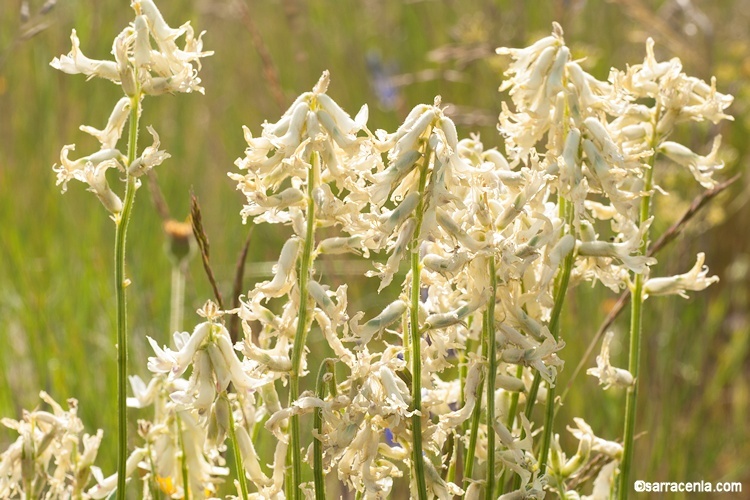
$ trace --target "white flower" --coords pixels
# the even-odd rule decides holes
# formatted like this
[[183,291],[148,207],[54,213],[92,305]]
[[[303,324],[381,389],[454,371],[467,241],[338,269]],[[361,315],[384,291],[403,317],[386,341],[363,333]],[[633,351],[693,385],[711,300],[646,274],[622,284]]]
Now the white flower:
[[[85,170],[87,167],[92,169],[101,163],[110,160],[119,160],[123,155],[116,149],[103,149],[91,155],[83,157],[77,160],[70,160],[68,157],[69,152],[75,150],[75,145],[66,145],[61,149],[60,159],[61,163],[59,168],[56,163],[53,167],[53,171],[57,173],[57,185],[62,184],[62,192],[67,191],[67,182],[72,179],[80,180],[83,182],[88,182],[85,175],[81,176],[81,174],[76,172]],[[116,166],[120,168],[119,163],[107,163],[108,167]]]
[[[77,414],[77,401],[73,399],[68,400],[68,410],[64,409],[46,393],[42,391],[39,395],[44,402],[51,407],[51,412],[37,409],[23,412],[23,418],[17,421],[7,418],[2,419],[2,424],[20,435],[5,451],[0,454],[0,498],[27,498],[31,496],[49,498],[68,498],[85,497],[85,489],[88,485],[88,475],[96,469],[92,466],[97,454],[103,435],[101,429],[94,435],[85,434],[83,424]],[[34,486],[34,492],[25,489],[29,484]]]
[[602,453],[612,458],[619,460],[622,454],[623,446],[619,443],[605,440],[596,436],[593,432],[592,428],[581,418],[573,418],[577,428],[568,427],[567,429],[580,441],[587,435],[591,438],[592,447],[592,451]]
[[[91,498],[98,499],[103,499],[112,493],[117,488],[117,473],[111,475],[106,478],[103,475],[101,469],[92,466],[91,471],[97,483],[97,485],[88,490],[87,493]],[[135,471],[137,466],[146,456],[146,450],[142,448],[136,448],[127,459],[126,464],[126,476],[131,477]]]
[[619,460],[613,460],[602,467],[594,481],[591,495],[585,495],[581,497],[581,500],[598,500],[611,498],[616,482],[618,475],[618,470]]
[[50,64],[54,68],[69,74],[83,74],[91,77],[98,76],[119,83],[119,73],[116,63],[112,61],[104,61],[88,59],[80,50],[80,41],[77,36],[75,28],[71,34],[72,49],[69,54],[54,58]]
[[597,367],[588,369],[587,374],[598,377],[601,385],[603,385],[605,390],[612,386],[629,387],[634,384],[634,379],[632,374],[628,371],[624,369],[615,367],[610,364],[610,352],[609,347],[614,335],[614,331],[607,331],[602,342],[601,353],[596,359]]
[[152,145],[145,148],[141,155],[132,162],[128,168],[128,173],[133,176],[137,177],[142,175],[152,168],[161,164],[165,159],[170,158],[170,155],[163,150],[159,150],[160,144],[159,136],[153,128],[150,125],[147,129],[150,134],[151,134],[153,141]]
[[493,290],[489,288],[483,288],[480,292],[471,294],[471,300],[459,307],[451,311],[444,313],[438,313],[427,316],[424,323],[424,330],[428,330],[440,328],[445,328],[460,322],[472,313],[481,307],[487,304],[493,294]]
[[294,268],[303,243],[299,238],[293,237],[286,241],[282,249],[278,262],[274,267],[274,277],[272,281],[263,283],[257,286],[257,290],[262,293],[267,297],[278,297],[283,295],[289,291],[293,285],[295,280]]
[[150,357],[148,361],[148,366],[149,370],[155,373],[171,373],[173,376],[178,377],[183,374],[190,365],[197,352],[211,332],[212,325],[209,321],[197,325],[192,335],[186,332],[174,332],[174,341],[177,352],[167,348],[160,348],[156,341],[150,337],[147,338],[156,355],[155,357]]
[[115,148],[118,141],[120,140],[124,126],[128,119],[130,110],[130,98],[124,96],[116,104],[108,120],[106,127],[102,131],[89,126],[80,126],[81,130],[95,137],[101,144],[101,149],[111,149]]
[[[212,55],[212,52],[203,52],[201,36],[195,37],[192,27],[187,23],[176,29],[169,27],[152,0],[136,0],[131,2],[136,14],[135,23],[123,30],[115,39],[113,50],[116,61],[100,61],[87,58],[80,50],[80,42],[74,29],[71,35],[72,49],[70,53],[53,59],[50,66],[70,74],[84,74],[90,77],[101,77],[122,85],[125,95],[134,96],[137,91],[134,75],[138,75],[141,91],[147,94],[159,94],[167,92],[204,92],[197,75],[200,68],[200,58]],[[180,49],[176,43],[176,39],[185,34],[184,48]],[[155,40],[158,50],[151,50],[149,37]]]
[[705,259],[705,254],[701,252],[697,254],[696,262],[692,269],[686,273],[669,277],[653,278],[646,281],[644,285],[644,298],[650,295],[666,295],[675,294],[688,299],[687,291],[699,291],[703,290],[712,284],[719,281],[719,276],[714,276],[708,277],[708,267],[704,265]]
[[715,171],[724,168],[724,162],[717,158],[720,145],[721,145],[721,136],[715,136],[711,150],[708,155],[704,156],[699,155],[683,145],[672,141],[666,141],[660,144],[659,151],[672,160],[680,165],[688,168],[696,180],[705,188],[710,188],[716,185],[716,181],[712,176]]
[[358,313],[350,320],[349,325],[354,335],[350,338],[344,340],[357,341],[360,346],[366,345],[374,335],[383,331],[391,324],[400,319],[409,307],[408,303],[399,299],[388,305],[380,314],[366,322],[363,326],[358,323],[365,314],[362,312]]
[[627,268],[636,273],[644,273],[647,267],[656,263],[656,259],[654,258],[641,255],[631,255],[637,253],[641,244],[642,236],[650,225],[653,219],[653,217],[643,223],[639,229],[631,232],[625,241],[612,243],[604,241],[579,241],[576,250],[579,255],[589,257],[609,257],[616,258],[622,262]]
[[114,214],[118,214],[122,211],[123,205],[121,200],[111,189],[106,178],[106,171],[111,168],[117,168],[119,165],[116,160],[105,160],[95,165],[91,162],[87,162],[84,168],[73,172],[74,178],[88,184],[89,186],[88,190],[94,193],[108,211]]

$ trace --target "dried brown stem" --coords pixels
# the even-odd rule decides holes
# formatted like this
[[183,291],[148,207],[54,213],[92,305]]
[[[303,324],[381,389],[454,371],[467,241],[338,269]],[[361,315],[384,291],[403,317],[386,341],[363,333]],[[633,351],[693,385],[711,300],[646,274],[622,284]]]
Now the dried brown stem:
[[220,309],[224,309],[223,299],[210,264],[209,255],[209,240],[203,228],[201,211],[198,199],[191,190],[191,221],[193,232],[199,247],[205,272],[213,290],[216,299]]
[[148,189],[157,212],[164,223],[171,219],[170,215],[170,211],[159,185],[157,176],[153,169],[147,172],[148,180]]
[[[244,244],[237,261],[235,270],[235,274],[232,293],[232,307],[236,309],[240,306],[240,297],[243,287],[243,280],[245,272],[245,265],[253,231],[254,226],[251,226],[249,230]],[[229,321],[228,328],[233,344],[239,339],[239,316],[235,315],[231,315]]]

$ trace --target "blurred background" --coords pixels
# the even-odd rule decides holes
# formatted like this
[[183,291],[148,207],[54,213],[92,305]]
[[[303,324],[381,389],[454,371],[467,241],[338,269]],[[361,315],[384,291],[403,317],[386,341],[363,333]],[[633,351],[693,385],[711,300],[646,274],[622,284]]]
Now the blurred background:
[[[216,54],[205,60],[201,76],[207,93],[145,99],[141,125],[154,125],[172,158],[157,169],[159,184],[173,219],[186,219],[191,188],[200,201],[216,279],[223,294],[230,294],[238,254],[249,231],[238,215],[244,201],[226,175],[245,148],[241,125],[258,134],[263,120],[275,121],[299,93],[309,90],[326,68],[332,72],[329,94],[353,115],[364,102],[370,104],[370,127],[394,130],[412,107],[441,94],[462,135],[479,132],[486,147],[503,147],[495,126],[503,96],[497,92],[507,61],[493,53],[498,46],[520,47],[550,33],[553,20],[563,25],[567,43],[594,76],[606,80],[610,67],[641,63],[649,35],[657,41],[657,58],[681,57],[687,73],[706,79],[716,75],[719,91],[735,95],[734,122],[715,127],[698,124],[681,129],[679,140],[704,153],[716,132],[724,134],[725,179],[747,169],[750,92],[750,0],[614,0],[610,1],[418,0],[161,0],[158,5],[171,26],[190,20],[197,31],[207,30],[203,46]],[[106,429],[98,461],[107,475],[114,470],[116,415],[113,276],[113,224],[97,200],[75,181],[62,196],[51,169],[63,145],[75,143],[80,156],[98,148],[93,139],[78,130],[80,124],[103,126],[120,92],[110,82],[63,74],[48,66],[52,58],[70,51],[70,30],[76,27],[84,54],[95,59],[109,59],[112,40],[132,17],[129,1],[63,0],[0,1],[0,416],[18,418],[22,409],[39,405],[38,392],[44,389],[59,401],[77,397],[87,430]],[[655,274],[682,273],[692,266],[697,251],[705,251],[711,271],[721,277],[720,283],[688,299],[658,298],[647,301],[636,456],[634,477],[652,481],[742,481],[750,491],[749,278],[749,180],[744,176],[691,220],[683,234],[660,254]],[[161,216],[146,186],[138,192],[128,243],[131,372],[146,377],[147,335],[169,343],[171,265],[167,256]],[[556,420],[564,447],[574,446],[565,429],[575,415],[585,418],[602,438],[617,439],[622,433],[624,394],[613,389],[603,393],[594,378],[579,374]],[[601,287],[570,292],[562,334],[568,345],[560,355],[567,363],[560,382],[565,386],[616,297]],[[671,194],[657,198],[655,237],[676,220],[702,190],[689,175],[666,163],[657,165],[656,181]],[[258,226],[251,237],[244,291],[265,274],[289,233],[285,229]],[[213,295],[199,258],[193,258],[187,274],[185,330],[200,320],[193,312]],[[328,282],[349,281],[352,311],[364,302],[373,309],[388,298],[364,295],[360,279],[345,273],[362,268],[339,262],[324,263]],[[626,366],[626,347],[613,345],[614,364]],[[614,325],[624,340],[628,320],[625,313]],[[16,437],[0,429],[0,451]],[[322,344],[311,335],[312,355],[322,355]]]

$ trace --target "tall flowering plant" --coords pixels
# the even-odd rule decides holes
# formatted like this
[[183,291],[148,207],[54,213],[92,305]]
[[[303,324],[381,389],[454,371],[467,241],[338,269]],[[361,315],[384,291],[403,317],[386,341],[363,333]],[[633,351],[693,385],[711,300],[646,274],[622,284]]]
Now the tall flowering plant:
[[[275,122],[264,122],[259,136],[244,128],[247,147],[230,176],[243,195],[242,222],[274,224],[288,234],[270,278],[252,285],[235,310],[223,311],[209,301],[198,311],[202,321],[190,332],[174,332],[170,346],[148,339],[155,354],[147,360],[151,378],[129,377],[133,397],[126,399],[125,232],[139,176],[168,158],[152,128],[153,144],[137,154],[138,115],[144,95],[201,90],[197,76],[203,45],[188,24],[170,29],[150,0],[133,1],[137,19],[114,40],[115,62],[90,60],[81,54],[74,31],[72,52],[51,63],[63,71],[107,78],[122,86],[124,94],[103,130],[82,127],[101,142],[101,150],[74,161],[68,157],[74,146],[64,146],[56,171],[63,188],[72,179],[87,183],[116,221],[120,420],[118,473],[106,477],[93,464],[103,434],[85,435],[72,400],[68,412],[43,393],[53,412],[31,411],[20,420],[2,421],[21,435],[0,458],[0,496],[14,494],[105,498],[114,491],[123,499],[126,478],[139,475],[143,498],[214,498],[230,473],[225,455],[232,449],[237,498],[326,498],[327,473],[360,498],[388,498],[401,482],[414,498],[543,498],[550,490],[565,498],[627,498],[632,463],[639,366],[643,303],[649,297],[702,290],[719,279],[708,274],[703,253],[687,273],[666,277],[650,276],[657,259],[649,256],[653,197],[660,192],[655,173],[667,160],[685,167],[703,187],[714,187],[713,173],[722,168],[718,136],[705,156],[671,139],[673,130],[685,122],[721,122],[732,99],[710,83],[685,75],[678,59],[659,62],[649,39],[643,63],[611,71],[606,82],[589,75],[566,47],[561,26],[527,48],[497,50],[511,59],[501,90],[510,93],[498,119],[505,152],[485,148],[479,136],[460,138],[439,97],[414,107],[395,132],[370,129],[366,104],[353,117],[330,97],[328,71]],[[582,283],[600,284],[616,292],[627,288],[633,297],[628,368],[610,359],[613,331],[605,335],[596,364],[587,370],[605,387],[625,390],[625,429],[621,440],[600,438],[582,417],[567,428],[578,442],[575,453],[564,450],[555,431],[556,385],[564,363],[564,343],[578,340],[561,323],[568,290]],[[318,257],[345,254],[370,261],[371,287],[389,298],[384,309],[351,309],[346,284],[333,287],[319,270]],[[138,422],[139,445],[128,453],[124,404],[153,413]],[[234,343],[222,322],[230,314],[240,319],[244,335]],[[105,173],[112,168],[124,175],[124,200],[109,185]],[[578,479],[593,468],[597,474],[590,496],[577,489]],[[116,149],[126,124],[130,124],[127,155]],[[273,438],[271,448],[258,447],[260,435]],[[326,359],[316,350],[323,344],[336,357]],[[184,50],[174,43],[184,35]]]
[[[82,126],[81,130],[95,137],[100,143],[100,150],[76,159],[69,158],[76,145],[64,145],[60,155],[60,164],[53,167],[64,192],[70,179],[84,182],[112,215],[116,230],[115,239],[115,278],[117,313],[118,379],[118,497],[124,499],[128,440],[126,407],[128,334],[127,329],[126,288],[130,283],[125,271],[126,237],[136,191],[140,185],[139,177],[169,158],[169,154],[160,149],[159,135],[152,127],[147,127],[153,142],[138,154],[139,119],[144,96],[180,92],[203,92],[198,75],[200,59],[212,54],[202,50],[202,33],[197,36],[189,22],[177,28],[170,27],[152,0],[134,0],[131,4],[136,18],[115,38],[112,49],[114,60],[93,60],[84,55],[75,29],[71,34],[72,50],[68,53],[52,60],[51,66],[68,74],[79,74],[106,79],[120,86],[124,95],[115,105],[104,128],[100,129],[90,126]],[[124,184],[124,194],[118,195],[110,186],[107,176],[109,169],[118,172]],[[127,145],[124,154],[118,147],[126,125],[128,129]],[[184,37],[184,43],[181,48],[176,41]]]

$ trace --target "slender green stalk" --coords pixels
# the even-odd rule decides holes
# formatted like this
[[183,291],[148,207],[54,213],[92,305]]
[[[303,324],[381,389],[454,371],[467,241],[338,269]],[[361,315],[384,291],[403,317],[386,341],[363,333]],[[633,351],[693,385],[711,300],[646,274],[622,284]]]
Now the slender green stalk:
[[402,319],[402,341],[404,360],[407,366],[410,366],[410,353],[411,351],[409,345],[409,336],[410,332],[408,326],[408,319],[405,314]]
[[449,482],[455,483],[456,473],[459,454],[460,440],[453,435],[455,442],[452,450],[451,457],[448,470],[446,476],[446,481]]
[[31,499],[31,498],[35,498],[35,494],[33,486],[33,480],[30,476],[23,479],[24,486],[24,494],[25,494],[24,498]]
[[[464,355],[464,365],[461,366],[460,374],[462,382],[461,391],[462,405],[465,400],[465,394],[462,393],[464,389],[463,385],[468,375],[468,363],[469,359],[468,354]],[[475,343],[472,338],[468,338],[466,342],[466,347],[465,352],[470,353],[475,350]],[[470,429],[470,425],[469,421],[464,421],[463,425],[463,429],[464,433]],[[473,317],[474,316],[470,317],[467,330],[470,330]]]
[[[232,441],[232,445],[236,468],[237,468],[237,477],[240,484],[241,495],[243,500],[247,500],[248,496],[248,489],[242,457],[236,436],[236,424],[232,410],[231,403],[227,401],[229,408],[229,424],[230,440]],[[221,397],[229,399],[225,391],[224,392]]]
[[170,332],[174,332],[181,331],[184,314],[185,275],[186,268],[185,263],[181,262],[172,265],[171,285],[170,318]]
[[180,462],[184,496],[184,500],[190,500],[189,478],[186,455],[184,446],[182,424],[181,419],[177,415],[176,421],[178,429],[178,442],[180,450]]
[[636,275],[633,292],[633,299],[631,307],[629,360],[628,368],[633,375],[635,380],[633,385],[627,389],[625,414],[624,443],[622,461],[620,467],[618,498],[622,500],[627,499],[630,488],[629,477],[633,454],[633,442],[636,412],[638,380],[636,375],[639,371],[640,359],[640,345],[642,329],[642,311],[643,275]]
[[[563,268],[555,281],[554,303],[549,322],[549,329],[554,338],[558,339],[559,335],[560,319],[574,259],[574,253],[570,252],[564,261]],[[528,394],[526,405],[525,414],[526,418],[530,420],[536,400],[541,380],[541,374],[537,371]],[[560,210],[567,221],[572,215],[572,206],[569,206],[564,198],[560,198]],[[550,437],[547,438],[547,449],[549,446],[549,440],[551,436],[551,425],[554,415],[554,405],[552,408],[553,414],[550,416],[548,408],[545,414],[545,423],[549,423],[550,425],[545,425],[545,434],[550,426]],[[548,386],[547,401],[547,405],[554,404],[554,390],[550,391]],[[513,487],[514,490],[520,487],[521,478],[517,475],[514,480]],[[543,457],[546,463],[547,452],[540,451],[540,459]],[[545,463],[540,463],[540,470],[543,470]],[[523,431],[521,437],[526,436]]]
[[[470,343],[467,339],[466,351],[459,351],[458,370],[460,392],[459,407],[463,407],[465,403],[464,387],[468,372],[468,358],[466,353],[470,351]],[[460,451],[462,440],[457,439],[453,449],[450,463],[446,478],[447,482],[455,482],[458,461],[460,456]],[[470,327],[471,318],[469,318],[469,329]],[[461,428],[466,428],[463,424]]]
[[[481,417],[481,407],[484,391],[484,377],[482,377],[477,387],[477,396],[475,406],[472,413],[469,442],[464,464],[464,489],[467,489],[472,479],[478,434],[478,430]],[[484,338],[481,339],[482,351],[482,357],[486,359],[487,353],[488,345]],[[483,334],[487,331],[486,324],[487,317],[483,314],[483,326],[482,330]]]
[[[541,475],[545,472],[554,423],[555,409],[555,386],[548,382],[545,418],[539,459],[540,471]],[[559,306],[556,318],[553,325],[551,321],[551,333],[556,342],[559,337],[560,326],[559,317],[568,287],[570,276],[574,262],[575,252],[571,250],[564,260],[563,267],[556,284],[555,307]],[[573,205],[569,203],[562,197],[559,202],[560,206],[560,211],[570,231],[572,223],[573,213]]]
[[495,308],[496,296],[495,292],[497,284],[495,264],[495,258],[493,254],[489,260],[490,285],[492,290],[492,294],[485,312],[486,318],[484,322],[485,336],[487,347],[488,372],[487,377],[487,401],[486,405],[487,431],[487,476],[485,494],[486,500],[492,500],[494,492],[496,479],[495,472],[495,433],[494,429],[495,415],[495,384],[497,372],[497,355],[495,327]]
[[413,443],[412,457],[419,500],[426,500],[427,496],[424,467],[421,422],[422,417],[421,400],[421,333],[419,327],[419,311],[421,282],[420,245],[419,237],[421,229],[425,207],[424,202],[424,194],[431,155],[431,151],[428,145],[425,145],[425,152],[422,164],[420,168],[419,189],[420,196],[416,212],[416,226],[410,247],[411,281],[411,299],[409,324],[412,372],[412,403],[413,407],[412,426]]
[[[292,491],[293,487],[293,479],[292,474],[286,473],[285,476],[284,480],[285,486],[286,491]],[[290,463],[292,459],[291,453],[292,449],[293,448],[289,447],[287,449],[287,463]],[[287,431],[288,433],[288,428]]]
[[[623,451],[618,488],[618,499],[623,500],[627,499],[630,488],[629,477],[632,464],[637,399],[640,363],[640,348],[642,332],[642,317],[644,274],[636,274],[634,281],[634,285],[631,296],[631,305],[629,357],[628,369],[634,378],[634,384],[627,389],[623,443]],[[645,194],[641,199],[639,219],[640,228],[651,215],[651,194]],[[653,170],[655,155],[652,155],[644,178],[644,193],[650,193],[653,188]],[[645,231],[640,250],[641,255],[646,255],[648,245],[649,231]],[[652,150],[656,148],[659,138],[655,132],[651,142]],[[659,121],[660,109],[656,109],[654,124],[654,131]]]
[[[115,266],[115,276],[117,311],[117,317],[118,409],[118,471],[117,494],[118,500],[125,500],[126,474],[126,464],[128,456],[127,417],[127,408],[126,404],[127,394],[127,307],[126,288],[129,284],[125,274],[126,237],[134,200],[136,188],[135,178],[126,172],[126,183],[125,198],[122,212],[116,219],[115,248],[114,254]],[[135,96],[131,97],[130,107],[127,166],[136,160],[140,96],[138,92]]]
[[[506,424],[507,428],[512,431],[516,418],[520,393],[518,392],[514,392],[511,397],[511,401],[508,412]],[[496,493],[504,487],[508,470],[509,469],[505,468],[499,482],[496,486]],[[521,379],[523,375],[523,365],[518,365],[516,373],[516,378]],[[497,496],[499,496],[498,492]]]
[[[514,425],[520,394],[519,392],[514,392],[511,397],[511,401],[507,417],[506,425],[508,429],[512,430]],[[521,379],[523,375],[523,365],[518,365],[516,374],[516,378]]]
[[[325,500],[325,483],[323,467],[323,455],[322,442],[318,436],[322,436],[323,432],[322,424],[323,426],[322,408],[316,408],[314,414],[314,428],[317,434],[313,439],[314,471],[314,482],[315,496],[316,500]],[[333,367],[334,361],[330,359],[326,359],[321,365],[318,375],[316,386],[316,396],[322,400],[325,398],[326,386],[326,374],[334,374]],[[335,392],[335,384],[330,384],[334,390]]]
[[[555,290],[555,299],[550,319],[549,326],[550,331],[556,339],[559,332],[559,323],[570,274],[570,270],[567,270],[567,276],[564,281],[565,288],[561,289],[560,285],[564,282],[562,279],[557,281],[558,285]],[[537,372],[530,388],[525,410],[525,416],[530,420],[536,400],[538,394],[538,390],[541,382],[541,375]],[[572,254],[569,255],[564,262],[567,263],[570,258],[572,268]],[[562,273],[565,274],[565,269]]]
[[[308,285],[312,264],[312,256],[314,243],[315,211],[312,193],[315,185],[315,172],[320,171],[320,158],[318,154],[313,153],[307,179],[307,209],[306,232],[302,259],[300,263],[299,280],[299,304],[298,319],[292,354],[292,368],[290,378],[289,405],[291,406],[299,397],[299,374],[308,328]],[[299,500],[301,496],[300,488],[301,482],[301,464],[299,415],[294,415],[290,418],[291,430],[291,438],[292,490],[287,496],[294,500]]]
[[[154,475],[150,473],[148,483],[149,491],[151,495],[152,499],[159,500],[162,498],[161,491],[156,484]],[[151,471],[156,471],[155,465],[153,459],[153,450],[150,441],[147,441],[147,454],[149,465]]]

